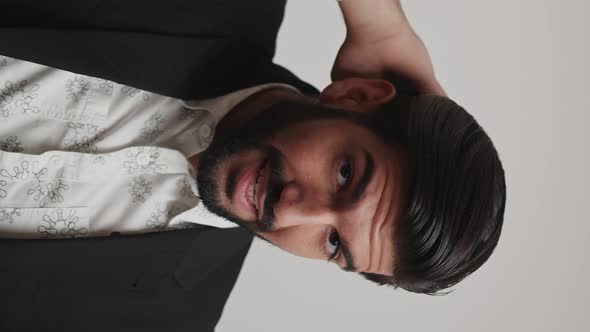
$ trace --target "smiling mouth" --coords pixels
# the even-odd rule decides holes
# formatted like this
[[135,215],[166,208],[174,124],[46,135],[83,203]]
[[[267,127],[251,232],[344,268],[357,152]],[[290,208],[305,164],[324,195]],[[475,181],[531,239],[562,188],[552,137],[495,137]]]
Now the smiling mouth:
[[261,218],[261,211],[263,207],[262,201],[263,191],[263,176],[267,163],[266,159],[256,166],[248,170],[238,179],[235,190],[233,200],[241,210],[255,218],[257,223]]
[[258,220],[260,217],[260,212],[262,205],[261,197],[262,191],[262,187],[260,182],[263,170],[265,169],[266,163],[266,159],[258,169],[255,180],[248,188],[248,194],[250,202],[254,209]]

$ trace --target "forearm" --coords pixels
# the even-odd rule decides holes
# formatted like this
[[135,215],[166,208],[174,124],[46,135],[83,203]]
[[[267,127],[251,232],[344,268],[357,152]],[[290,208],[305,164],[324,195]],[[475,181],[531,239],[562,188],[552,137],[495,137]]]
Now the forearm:
[[377,77],[384,78],[395,74],[398,87],[405,86],[406,90],[434,94],[445,95],[444,91],[437,81],[427,49],[412,28],[403,11],[400,0],[340,0],[339,4],[343,14],[347,29],[347,33],[345,41],[339,52],[332,75],[333,79],[340,79],[354,75],[366,77]]
[[400,0],[339,0],[339,5],[341,9],[347,29],[347,32],[350,38],[362,38],[369,42],[382,38],[388,38],[411,29],[401,6]]

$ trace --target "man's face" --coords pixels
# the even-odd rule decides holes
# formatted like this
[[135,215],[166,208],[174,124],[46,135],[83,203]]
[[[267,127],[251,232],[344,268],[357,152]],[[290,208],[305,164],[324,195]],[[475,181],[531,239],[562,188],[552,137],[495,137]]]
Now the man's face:
[[321,109],[302,111],[305,115],[293,118],[277,117],[275,112],[299,112],[292,106],[282,110],[279,105],[255,118],[238,134],[229,139],[215,142],[200,158],[198,178],[201,196],[206,206],[212,211],[237,223],[282,249],[299,256],[333,261],[344,270],[391,275],[395,256],[392,238],[395,222],[402,210],[407,186],[407,163],[401,150],[384,144],[372,131],[347,118],[317,116]]

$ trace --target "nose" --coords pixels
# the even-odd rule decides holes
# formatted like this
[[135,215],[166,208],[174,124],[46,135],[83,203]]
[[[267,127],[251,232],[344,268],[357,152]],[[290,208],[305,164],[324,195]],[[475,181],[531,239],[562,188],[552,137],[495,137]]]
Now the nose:
[[294,181],[285,185],[281,193],[280,200],[275,206],[275,225],[276,229],[305,225],[335,225],[338,218],[337,214],[332,207],[332,198],[330,194],[322,191],[315,188],[302,186]]

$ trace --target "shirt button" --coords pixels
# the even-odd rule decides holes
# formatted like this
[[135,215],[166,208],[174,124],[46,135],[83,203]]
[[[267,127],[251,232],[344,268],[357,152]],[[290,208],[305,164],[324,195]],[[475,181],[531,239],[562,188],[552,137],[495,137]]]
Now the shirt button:
[[147,153],[141,152],[143,153],[139,153],[136,157],[136,160],[139,165],[144,166],[150,163],[150,159]]
[[200,131],[200,136],[204,138],[206,138],[210,136],[211,134],[211,128],[210,126],[205,124],[206,125],[201,126]]

